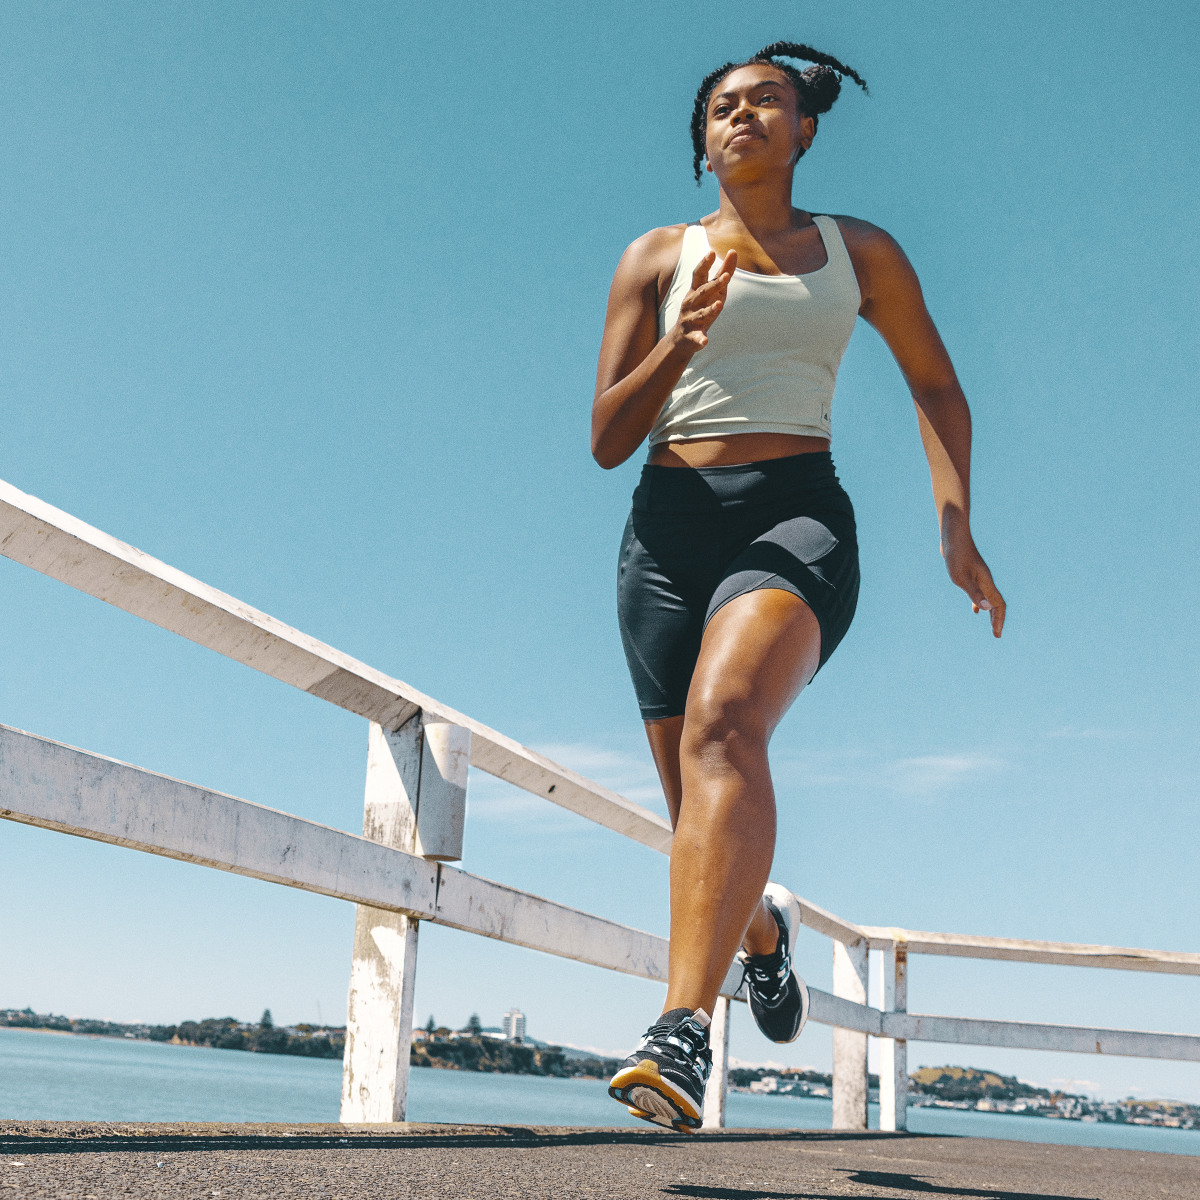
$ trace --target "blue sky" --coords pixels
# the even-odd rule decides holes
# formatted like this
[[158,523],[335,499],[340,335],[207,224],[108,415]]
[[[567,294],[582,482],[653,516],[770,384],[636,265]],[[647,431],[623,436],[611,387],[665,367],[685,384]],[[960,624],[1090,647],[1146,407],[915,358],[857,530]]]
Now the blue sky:
[[[13,10],[0,51],[0,376],[5,414],[0,477],[660,809],[613,615],[616,547],[641,457],[607,474],[588,457],[588,417],[605,294],[621,249],[648,228],[710,212],[716,192],[692,184],[687,123],[695,85],[713,65],[785,37],[835,52],[869,79],[871,98],[848,89],[797,176],[797,205],[872,219],[898,237],[915,264],[975,412],[975,534],[1011,607],[998,645],[944,575],[913,412],[898,372],[869,328],[855,333],[838,383],[833,454],[858,512],[865,582],[854,629],[774,739],[781,822],[775,877],[824,906],[868,924],[1195,950],[1197,779],[1197,342],[1200,260],[1194,228],[1197,11],[1184,3],[1012,5],[814,3],[739,14],[706,2],[644,4],[460,6],[452,13],[379,3],[55,5]],[[353,921],[348,905],[5,823],[0,830],[5,1005],[161,1022],[214,1014],[343,1020]],[[351,830],[361,821],[365,723],[0,559],[0,721]],[[417,1013],[454,1024],[521,1006],[534,1036],[621,1050],[658,1010],[659,988],[427,926],[422,932]],[[666,860],[483,776],[472,777],[466,868],[647,929],[665,932]],[[1196,1032],[1197,979],[917,958],[910,981],[913,1010]],[[916,1045],[912,1063],[968,1062],[1112,1094],[1200,1095],[1196,1065]],[[733,1053],[744,1060],[828,1064],[826,1029],[783,1049],[764,1043],[739,1011]],[[829,943],[804,936],[805,971],[828,987]]]

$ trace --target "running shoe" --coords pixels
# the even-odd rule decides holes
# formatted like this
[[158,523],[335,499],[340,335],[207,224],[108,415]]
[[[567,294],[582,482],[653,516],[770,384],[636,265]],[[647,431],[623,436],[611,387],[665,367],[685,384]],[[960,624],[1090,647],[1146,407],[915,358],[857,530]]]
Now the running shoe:
[[750,955],[743,951],[737,956],[743,967],[750,1009],[760,1031],[769,1039],[777,1043],[789,1043],[798,1037],[808,1017],[809,993],[805,983],[792,967],[791,948],[795,930],[801,923],[800,907],[795,897],[782,886],[771,883],[765,889],[764,902],[780,930],[776,950],[766,955]]
[[701,1126],[704,1090],[713,1065],[707,1029],[711,1020],[704,1011],[679,1008],[665,1013],[649,1028],[639,1044],[611,1080],[608,1090],[611,1096],[628,1107],[631,1114],[678,1131],[693,1132]]

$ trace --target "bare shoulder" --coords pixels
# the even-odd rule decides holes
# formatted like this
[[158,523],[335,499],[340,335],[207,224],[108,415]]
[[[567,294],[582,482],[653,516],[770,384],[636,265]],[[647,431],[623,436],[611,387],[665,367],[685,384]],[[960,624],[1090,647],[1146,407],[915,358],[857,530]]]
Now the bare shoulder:
[[652,229],[638,238],[627,247],[618,266],[615,281],[634,289],[648,289],[653,284],[661,298],[669,286],[679,260],[686,223]]
[[920,286],[911,263],[897,241],[885,230],[867,221],[845,215],[834,215],[855,271],[862,300],[860,313],[869,320],[878,313],[878,303],[893,303],[896,297],[906,297],[908,302],[917,302],[920,298]]
[[688,223],[681,223],[652,229],[638,238],[627,248],[625,255],[646,258],[673,252],[677,258]]
[[830,214],[837,223],[847,248],[857,265],[857,256],[861,256],[866,262],[882,265],[902,262],[907,263],[907,259],[898,242],[886,231],[873,223],[857,218],[840,214]]

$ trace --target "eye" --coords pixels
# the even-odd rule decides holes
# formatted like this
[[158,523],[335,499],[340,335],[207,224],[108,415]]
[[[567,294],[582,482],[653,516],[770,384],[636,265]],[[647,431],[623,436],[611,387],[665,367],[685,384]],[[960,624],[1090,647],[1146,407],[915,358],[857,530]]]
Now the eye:
[[720,104],[712,112],[713,117],[720,117],[727,114],[730,110],[730,106],[726,104]]

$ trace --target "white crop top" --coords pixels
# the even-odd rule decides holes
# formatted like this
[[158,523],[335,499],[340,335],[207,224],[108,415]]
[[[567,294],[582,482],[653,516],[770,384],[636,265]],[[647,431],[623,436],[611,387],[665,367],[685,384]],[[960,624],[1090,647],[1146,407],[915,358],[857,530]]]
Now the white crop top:
[[[729,282],[725,306],[708,331],[708,345],[696,352],[661,411],[650,435],[650,444],[762,432],[831,437],[830,413],[837,371],[853,330],[861,299],[854,268],[834,218],[816,214],[814,220],[826,249],[827,261],[820,269],[800,275],[764,275],[737,269]],[[705,230],[699,223],[687,226],[676,271],[657,318],[660,338],[676,323],[696,265],[711,250]]]

